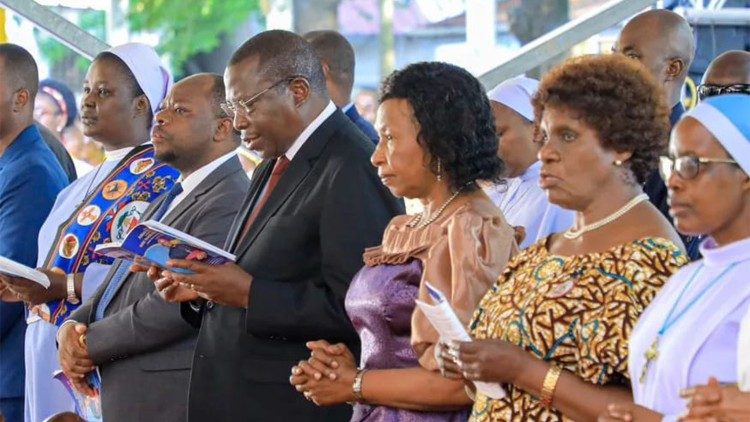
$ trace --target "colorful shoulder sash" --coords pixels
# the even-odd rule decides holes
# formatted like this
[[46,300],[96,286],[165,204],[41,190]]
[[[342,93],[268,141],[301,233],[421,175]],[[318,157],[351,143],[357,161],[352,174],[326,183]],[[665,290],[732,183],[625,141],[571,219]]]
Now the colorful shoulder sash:
[[[179,177],[179,171],[157,160],[154,156],[154,147],[150,145],[145,147],[138,147],[120,162],[117,166],[73,212],[67,221],[60,225],[53,245],[43,267],[64,274],[83,273],[91,263],[112,264],[113,259],[93,252],[98,244],[122,241],[130,229],[138,224],[144,212],[151,202],[170,189]],[[80,305],[75,305],[63,299],[36,306],[30,310],[48,322],[59,325]]]

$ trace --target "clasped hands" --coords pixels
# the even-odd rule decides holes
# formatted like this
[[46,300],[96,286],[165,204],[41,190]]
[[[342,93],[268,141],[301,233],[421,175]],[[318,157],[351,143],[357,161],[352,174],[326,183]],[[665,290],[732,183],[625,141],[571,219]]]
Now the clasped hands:
[[44,303],[56,300],[67,298],[67,282],[65,274],[40,268],[37,270],[44,273],[49,277],[50,285],[48,289],[33,281],[18,277],[0,274],[0,300],[7,302],[23,302],[30,306],[38,305]]
[[301,362],[291,368],[290,383],[307,399],[320,406],[333,405],[356,401],[353,391],[353,383],[358,370],[355,358],[347,346],[341,343],[332,345],[324,340],[307,342],[306,346],[311,350],[310,359]]
[[210,265],[196,261],[178,260],[170,260],[166,263],[170,268],[188,270],[193,274],[186,274],[159,268],[155,266],[148,267],[140,264],[131,265],[131,271],[138,272],[145,272],[154,283],[162,298],[167,302],[176,303],[205,299],[224,305],[241,308],[248,307],[250,286],[253,278],[240,267],[232,262],[221,265]]

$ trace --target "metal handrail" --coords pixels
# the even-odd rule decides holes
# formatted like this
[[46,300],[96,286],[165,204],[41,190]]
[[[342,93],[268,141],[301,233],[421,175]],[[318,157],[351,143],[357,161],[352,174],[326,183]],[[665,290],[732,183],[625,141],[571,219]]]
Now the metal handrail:
[[485,87],[490,88],[507,79],[516,76],[545,63],[552,58],[569,50],[576,45],[583,41],[653,5],[655,0],[611,0],[598,10],[587,15],[571,21],[525,45],[509,58],[495,68],[478,77]]
[[53,11],[49,8],[38,3],[32,0],[0,0],[0,4],[6,8],[25,18],[44,30],[62,43],[86,58],[92,59],[101,52],[108,49],[109,45],[100,39],[92,35]]

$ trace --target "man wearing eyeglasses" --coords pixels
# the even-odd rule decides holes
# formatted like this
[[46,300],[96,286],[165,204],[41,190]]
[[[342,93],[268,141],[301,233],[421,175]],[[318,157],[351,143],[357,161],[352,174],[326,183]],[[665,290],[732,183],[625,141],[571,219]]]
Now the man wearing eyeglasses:
[[225,248],[237,256],[236,263],[212,267],[189,261],[173,261],[174,266],[192,271],[192,276],[167,272],[156,284],[167,300],[180,300],[169,295],[170,286],[188,286],[205,300],[182,304],[183,317],[201,329],[194,355],[188,406],[188,421],[348,421],[352,414],[349,406],[319,407],[308,401],[288,383],[289,368],[310,355],[305,342],[319,338],[332,339],[359,350],[358,338],[342,306],[352,276],[363,266],[362,254],[365,248],[379,244],[385,226],[392,217],[403,212],[403,205],[381,184],[369,158],[374,149],[371,141],[332,103],[327,92],[322,67],[312,47],[295,33],[269,30],[248,40],[233,54],[226,71],[227,101],[224,109],[234,115],[234,128],[241,131],[244,144],[265,158],[255,172],[240,213],[234,221]]
[[[695,51],[695,44],[691,28],[685,19],[673,12],[661,9],[653,9],[635,16],[623,28],[612,50],[615,53],[640,61],[663,87],[667,105],[671,108],[670,121],[673,126],[678,122],[685,110],[681,102],[681,94]],[[651,201],[671,223],[667,198],[667,188],[656,168],[649,176],[644,186],[644,192],[648,194]],[[699,238],[681,235],[689,257],[696,260],[700,255],[698,248]],[[658,153],[666,153],[668,140],[664,140],[664,150]]]
[[709,97],[718,95],[735,93],[744,94],[750,94],[750,52],[739,50],[730,50],[716,57],[709,65],[704,74],[702,83],[698,88],[698,94],[701,101]]

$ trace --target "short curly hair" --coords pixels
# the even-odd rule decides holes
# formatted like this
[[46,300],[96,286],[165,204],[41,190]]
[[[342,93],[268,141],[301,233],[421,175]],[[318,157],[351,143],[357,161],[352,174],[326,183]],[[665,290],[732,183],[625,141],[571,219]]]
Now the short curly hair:
[[430,170],[437,175],[437,163],[439,159],[452,189],[474,190],[478,188],[476,180],[499,182],[505,165],[498,155],[498,145],[493,116],[489,101],[479,81],[463,68],[443,62],[422,62],[412,64],[389,75],[381,85],[379,103],[392,99],[406,99],[414,111],[414,118],[418,126],[417,140],[432,156]]
[[533,101],[536,127],[535,136],[539,137],[539,123],[546,107],[560,108],[572,111],[580,116],[583,121],[598,133],[601,146],[619,152],[632,152],[632,156],[627,162],[638,183],[643,184],[649,175],[656,167],[658,158],[667,148],[670,128],[669,113],[662,89],[642,64],[625,56],[613,55],[584,56],[571,59],[551,70],[542,80]]

